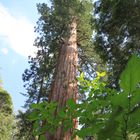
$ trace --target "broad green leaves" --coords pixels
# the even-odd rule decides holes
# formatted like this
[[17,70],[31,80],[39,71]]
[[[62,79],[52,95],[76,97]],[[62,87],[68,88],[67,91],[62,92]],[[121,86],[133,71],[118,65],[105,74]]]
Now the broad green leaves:
[[[136,138],[139,134],[140,128],[139,126],[140,122],[139,118],[140,114],[140,90],[139,86],[140,78],[140,58],[135,55],[133,55],[130,60],[126,66],[125,70],[122,73],[120,79],[120,85],[121,91],[115,91],[105,88],[105,84],[99,81],[101,74],[97,72],[98,77],[94,80],[90,82],[90,84],[82,84],[84,83],[88,83],[84,78],[83,73],[81,76],[80,83],[83,87],[86,86],[88,90],[88,85],[90,85],[89,88],[90,88],[88,96],[86,100],[81,105],[83,110],[83,114],[79,117],[79,122],[83,126],[79,132],[78,131],[79,136],[83,137],[84,138],[87,134],[89,137],[89,133],[83,133],[87,130],[90,129],[90,133],[92,129],[92,135],[93,135],[97,134],[98,138],[98,140],[108,140],[106,139],[115,140],[123,140],[130,139],[130,137]],[[92,94],[94,96],[89,96]]]
[[[139,119],[140,113],[140,109],[139,105],[140,101],[140,88],[138,87],[140,80],[140,71],[139,73],[140,67],[140,58],[135,55],[133,55],[130,60],[126,66],[125,70],[122,73],[120,79],[120,87],[122,91],[115,94],[111,97],[112,111],[112,112],[108,121],[106,124],[106,125],[105,129],[102,130],[99,136],[102,136],[107,134],[109,139],[114,139],[117,137],[112,137],[113,132],[109,136],[107,132],[110,132],[110,128],[112,130],[116,130],[114,131],[114,135],[118,135],[122,139],[129,139],[129,136],[135,133],[135,138],[139,133],[140,129],[139,125],[140,121]],[[115,124],[112,126],[113,123],[116,123],[116,126]]]
[[123,92],[131,93],[135,91],[138,87],[138,85],[140,81],[140,58],[135,55],[133,55],[127,65],[125,69],[121,75],[120,80],[121,80],[120,83],[121,88],[125,91]]
[[[122,72],[120,80],[120,86],[122,91],[118,91],[111,89],[107,88],[106,83],[101,81],[101,77],[105,76],[105,72],[101,73],[97,72],[97,77],[91,81],[92,80],[85,79],[83,72],[78,78],[80,89],[80,94],[85,94],[85,98],[78,103],[75,103],[74,99],[69,99],[65,107],[64,107],[57,113],[55,113],[57,107],[57,103],[48,103],[44,102],[39,104],[33,104],[32,107],[34,111],[31,115],[31,120],[35,120],[35,134],[38,135],[46,131],[46,130],[52,133],[54,133],[57,128],[62,124],[64,132],[73,127],[73,119],[78,118],[80,129],[73,130],[73,138],[76,134],[81,138],[92,136],[96,136],[98,140],[130,140],[131,137],[135,138],[139,138],[140,132],[140,125],[139,127],[140,121],[139,117],[140,115],[140,89],[138,85],[140,81],[140,72],[139,74],[140,66],[140,58],[135,55],[130,59],[124,71]],[[47,120],[46,126],[41,127],[39,122],[42,121]]]

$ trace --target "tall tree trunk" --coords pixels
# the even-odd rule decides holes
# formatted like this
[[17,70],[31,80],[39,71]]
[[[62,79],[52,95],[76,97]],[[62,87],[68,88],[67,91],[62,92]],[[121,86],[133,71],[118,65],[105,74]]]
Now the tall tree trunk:
[[[77,68],[78,51],[77,50],[77,27],[76,18],[73,18],[73,19],[69,27],[69,36],[66,37],[60,51],[59,58],[57,63],[57,67],[55,73],[54,80],[52,84],[51,91],[49,98],[50,103],[51,102],[54,101],[58,103],[58,106],[56,112],[57,112],[64,106],[65,106],[68,99],[73,98],[75,101],[76,103],[77,98],[77,94],[78,92],[76,76]],[[64,134],[62,127],[59,127],[56,132],[53,136],[51,136],[48,134],[46,134],[47,140],[71,140],[72,130],[70,130]],[[77,127],[77,123],[75,119],[73,122],[73,126],[76,127]]]

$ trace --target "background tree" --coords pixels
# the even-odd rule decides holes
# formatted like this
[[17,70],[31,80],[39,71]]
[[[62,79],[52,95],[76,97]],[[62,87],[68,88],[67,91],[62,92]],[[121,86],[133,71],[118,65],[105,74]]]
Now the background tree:
[[118,86],[118,80],[121,72],[124,68],[132,53],[136,52],[137,54],[139,51],[139,44],[140,28],[139,24],[140,20],[140,1],[126,0],[97,0],[94,5],[95,7],[95,27],[96,29],[94,39],[97,52],[102,56],[103,60],[105,60],[109,65],[109,80],[108,80],[111,86],[114,85]]
[[26,110],[26,112],[18,111],[18,114],[17,114],[15,119],[16,123],[15,131],[14,140],[37,140],[33,133],[33,122],[29,121],[29,112],[30,114],[29,110]]
[[0,87],[0,140],[4,140],[2,139],[8,140],[12,140],[14,136],[14,130],[13,130],[15,126],[14,122],[13,107],[12,101],[10,96],[9,93]]

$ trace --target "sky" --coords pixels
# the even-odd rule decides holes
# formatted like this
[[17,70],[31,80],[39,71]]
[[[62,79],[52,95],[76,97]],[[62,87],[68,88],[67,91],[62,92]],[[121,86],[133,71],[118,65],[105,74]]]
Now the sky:
[[39,17],[36,6],[36,3],[42,3],[44,2],[49,4],[49,0],[0,0],[0,76],[3,82],[3,88],[8,91],[9,94],[11,95],[14,107],[14,111],[17,112],[17,110],[23,110],[22,106],[24,105],[25,101],[26,98],[22,95],[19,93],[26,93],[26,91],[23,87],[24,84],[22,80],[22,75],[25,69],[29,67],[28,62],[28,56],[30,55],[34,56],[36,49],[33,45],[35,39],[37,35],[34,32],[34,28]]

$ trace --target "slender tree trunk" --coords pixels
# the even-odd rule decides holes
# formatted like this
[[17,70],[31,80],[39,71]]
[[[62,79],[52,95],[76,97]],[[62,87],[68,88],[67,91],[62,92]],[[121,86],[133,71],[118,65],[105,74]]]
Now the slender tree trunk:
[[[57,112],[64,106],[65,106],[68,99],[73,98],[75,101],[76,103],[77,98],[77,94],[78,92],[76,76],[77,68],[78,51],[77,50],[77,25],[76,20],[74,17],[73,19],[70,26],[69,27],[69,36],[66,37],[63,44],[62,45],[57,64],[57,67],[55,73],[54,80],[52,84],[51,91],[49,98],[50,103],[51,102],[54,101],[58,103],[58,106],[56,112]],[[52,136],[51,136],[48,134],[46,134],[47,140],[71,140],[72,130],[70,130],[64,134],[64,133],[61,126],[60,128],[57,129],[56,133]],[[77,126],[76,118],[73,122],[74,127],[78,127]]]

